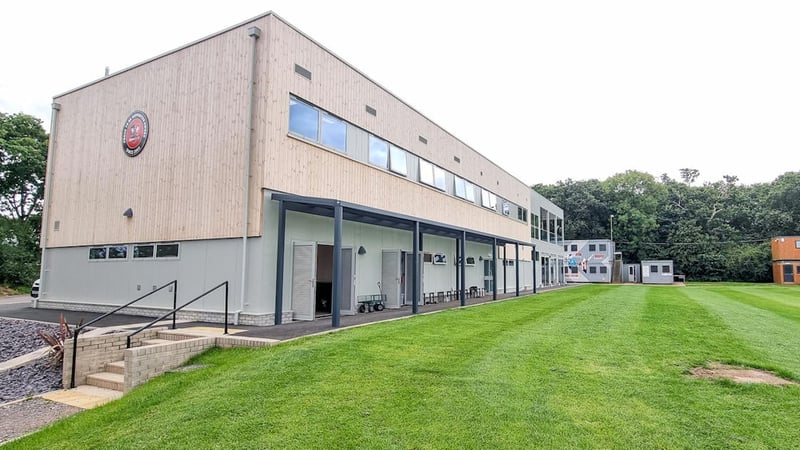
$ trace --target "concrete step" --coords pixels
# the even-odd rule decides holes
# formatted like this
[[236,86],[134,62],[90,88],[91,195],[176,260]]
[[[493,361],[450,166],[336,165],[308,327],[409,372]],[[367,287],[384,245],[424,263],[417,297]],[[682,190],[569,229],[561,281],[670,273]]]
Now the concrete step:
[[117,361],[115,362],[107,363],[105,368],[107,372],[112,373],[124,375],[125,363],[124,361]]
[[105,372],[93,374],[87,376],[86,384],[102,388],[120,391],[124,391],[124,376],[120,374]]

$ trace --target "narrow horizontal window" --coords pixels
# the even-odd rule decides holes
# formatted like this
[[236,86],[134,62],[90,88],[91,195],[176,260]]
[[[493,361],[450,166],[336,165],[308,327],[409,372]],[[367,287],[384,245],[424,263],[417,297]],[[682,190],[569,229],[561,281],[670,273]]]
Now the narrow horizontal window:
[[106,259],[107,255],[107,248],[105,247],[95,247],[89,249],[89,259],[91,260],[95,260]]
[[290,98],[289,125],[289,129],[291,132],[316,142],[318,138],[319,114],[317,109],[295,98]]
[[178,257],[179,249],[179,244],[158,244],[156,248],[156,257],[161,258]]
[[127,259],[128,246],[113,246],[108,248],[108,259]]
[[154,256],[154,252],[155,246],[153,245],[135,245],[133,251],[133,258],[151,258]]

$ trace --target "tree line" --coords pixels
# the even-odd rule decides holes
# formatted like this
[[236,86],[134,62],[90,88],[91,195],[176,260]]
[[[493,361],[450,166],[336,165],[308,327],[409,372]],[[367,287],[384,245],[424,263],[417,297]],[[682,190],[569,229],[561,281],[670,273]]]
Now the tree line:
[[658,178],[646,173],[633,171],[617,174],[602,181],[595,179],[576,181],[569,179],[551,185],[537,184],[534,189],[564,210],[566,239],[587,239],[610,238],[613,217],[613,239],[625,262],[635,263],[645,259],[673,259],[676,273],[686,274],[688,280],[767,282],[772,281],[770,240],[774,237],[800,235],[800,172],[786,172],[770,183],[740,184],[736,176],[724,176],[722,180],[695,185],[700,174],[698,170],[686,168],[680,170],[680,181],[663,174]]
[[39,277],[40,255],[39,241],[44,191],[48,138],[40,119],[26,114],[7,114],[0,112],[0,285],[15,287],[28,286]]

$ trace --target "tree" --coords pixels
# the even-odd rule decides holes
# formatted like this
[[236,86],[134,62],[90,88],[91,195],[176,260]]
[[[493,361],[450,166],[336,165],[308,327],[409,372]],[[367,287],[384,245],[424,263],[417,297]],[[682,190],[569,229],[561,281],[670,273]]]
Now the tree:
[[40,260],[39,241],[45,177],[48,138],[39,119],[22,113],[9,115],[0,112],[0,283],[16,286],[28,286],[38,277]]
[[9,115],[0,112],[0,215],[25,221],[32,216],[41,212],[44,190],[44,181],[46,165],[48,138],[44,130],[40,119],[22,113]]

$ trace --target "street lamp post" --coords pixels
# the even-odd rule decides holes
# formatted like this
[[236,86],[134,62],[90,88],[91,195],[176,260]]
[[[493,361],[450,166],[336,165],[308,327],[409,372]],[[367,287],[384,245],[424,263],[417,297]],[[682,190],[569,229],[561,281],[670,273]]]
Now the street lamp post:
[[613,222],[614,214],[610,215],[610,239],[613,243]]

